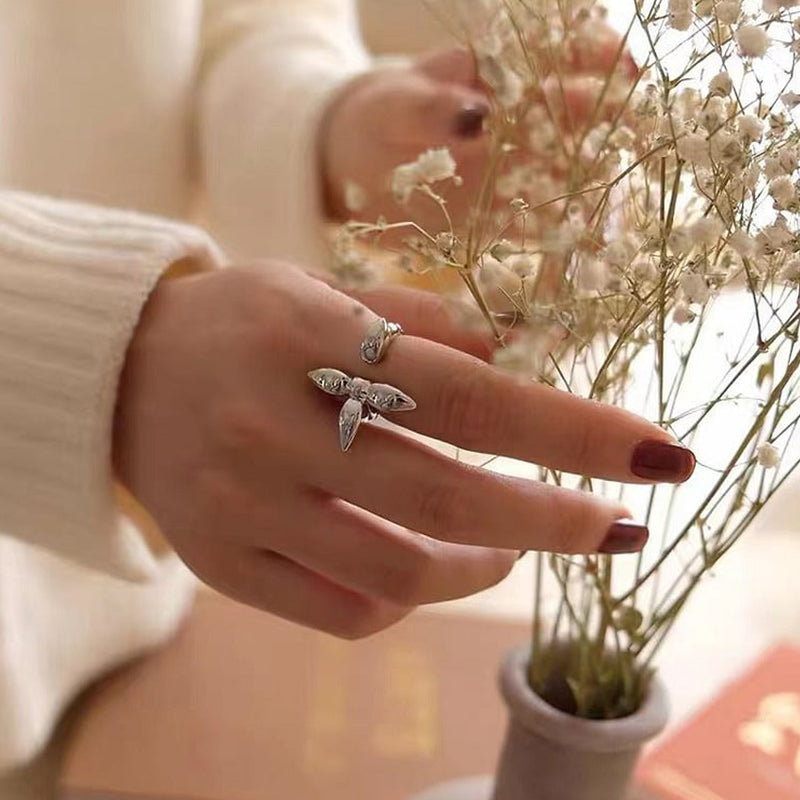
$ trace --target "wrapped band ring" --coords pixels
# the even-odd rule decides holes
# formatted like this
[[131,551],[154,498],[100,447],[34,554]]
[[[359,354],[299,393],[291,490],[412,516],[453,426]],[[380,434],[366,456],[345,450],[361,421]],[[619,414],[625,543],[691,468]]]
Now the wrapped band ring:
[[371,365],[376,364],[382,360],[393,340],[404,332],[399,324],[390,322],[383,318],[378,318],[370,324],[360,347],[361,358],[366,363]]

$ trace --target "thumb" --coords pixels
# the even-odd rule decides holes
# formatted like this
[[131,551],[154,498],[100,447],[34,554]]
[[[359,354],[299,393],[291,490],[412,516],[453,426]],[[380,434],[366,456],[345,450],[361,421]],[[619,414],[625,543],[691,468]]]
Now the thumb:
[[476,62],[472,52],[463,48],[451,48],[443,50],[438,50],[421,57],[416,61],[415,68],[433,80],[444,83],[475,87],[479,86],[479,78]]
[[447,143],[478,138],[483,132],[483,124],[490,111],[489,104],[485,94],[478,89],[455,84],[450,84],[429,80],[415,86],[415,95],[410,104],[409,132],[413,140],[429,145],[432,141]]

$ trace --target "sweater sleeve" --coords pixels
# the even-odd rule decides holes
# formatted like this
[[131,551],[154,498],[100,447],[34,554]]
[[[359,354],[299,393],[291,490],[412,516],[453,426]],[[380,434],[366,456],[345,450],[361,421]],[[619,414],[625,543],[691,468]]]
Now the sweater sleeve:
[[204,233],[192,227],[134,214],[51,200],[15,192],[0,192],[0,531],[55,552],[80,563],[131,580],[145,580],[156,573],[158,563],[136,526],[117,509],[111,464],[111,436],[117,384],[129,341],[146,300],[163,273],[173,264],[189,258],[201,268],[221,264],[220,252]]
[[199,115],[200,150],[209,223],[216,236],[233,255],[244,258],[261,257],[285,258],[308,265],[318,265],[324,257],[322,220],[316,139],[318,126],[328,98],[346,81],[370,65],[359,35],[354,0],[205,0]]

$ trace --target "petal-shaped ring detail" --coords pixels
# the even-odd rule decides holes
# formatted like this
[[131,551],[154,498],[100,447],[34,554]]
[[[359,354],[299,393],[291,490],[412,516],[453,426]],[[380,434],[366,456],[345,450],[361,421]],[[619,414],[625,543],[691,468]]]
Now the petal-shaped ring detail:
[[368,364],[376,364],[382,360],[389,346],[394,339],[403,333],[403,329],[399,324],[390,322],[383,318],[377,318],[368,328],[360,349],[362,360]]
[[330,368],[320,368],[309,372],[308,377],[324,392],[337,396],[344,396],[349,394],[351,379],[344,373],[338,370]]
[[362,378],[349,376],[341,371],[330,368],[320,368],[309,372],[308,376],[320,390],[335,396],[347,397],[339,416],[339,437],[341,449],[346,452],[352,444],[362,420],[371,420],[383,413],[414,410],[417,404],[410,396],[398,389],[387,384],[372,384]]

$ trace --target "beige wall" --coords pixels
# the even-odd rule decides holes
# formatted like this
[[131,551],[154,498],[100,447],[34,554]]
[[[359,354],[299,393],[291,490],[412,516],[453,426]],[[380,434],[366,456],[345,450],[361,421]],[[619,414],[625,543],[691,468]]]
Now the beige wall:
[[427,6],[426,0],[359,0],[362,27],[365,39],[372,50],[377,53],[411,53],[422,52],[454,41]]

